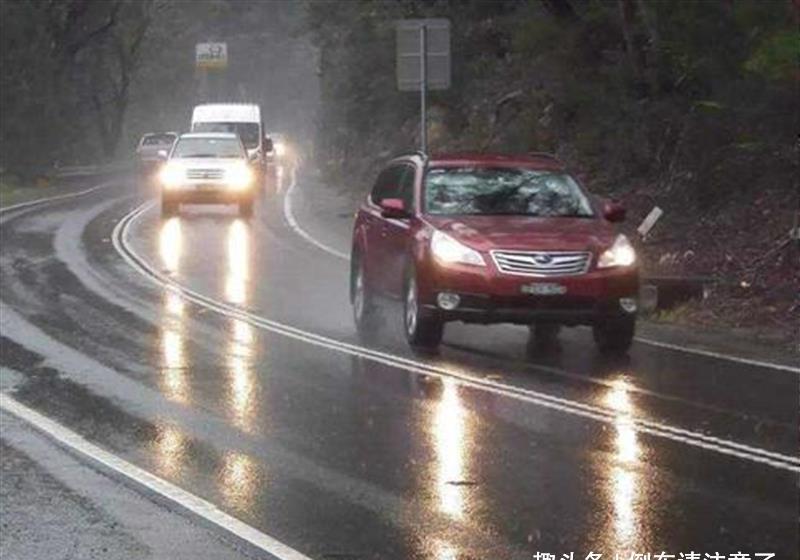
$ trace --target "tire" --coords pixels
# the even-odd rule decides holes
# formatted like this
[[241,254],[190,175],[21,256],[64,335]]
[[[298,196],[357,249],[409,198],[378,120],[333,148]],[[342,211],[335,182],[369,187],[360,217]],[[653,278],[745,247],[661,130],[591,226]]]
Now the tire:
[[636,317],[615,317],[606,319],[601,322],[597,323],[593,326],[593,337],[600,353],[604,355],[615,356],[625,355],[631,346],[635,332]]
[[161,211],[162,217],[169,217],[173,216],[177,214],[179,210],[179,202],[167,200],[162,197],[161,207]]
[[353,318],[358,333],[360,337],[365,338],[376,335],[378,325],[378,314],[373,295],[370,290],[366,282],[364,267],[359,256],[354,254],[351,270],[351,299],[353,311]]
[[254,204],[252,199],[239,202],[239,215],[244,218],[248,218],[252,217]]
[[413,348],[429,350],[435,350],[440,345],[444,330],[444,322],[436,315],[435,311],[424,309],[419,302],[416,274],[413,269],[408,272],[404,283],[403,300],[403,327],[409,345]]

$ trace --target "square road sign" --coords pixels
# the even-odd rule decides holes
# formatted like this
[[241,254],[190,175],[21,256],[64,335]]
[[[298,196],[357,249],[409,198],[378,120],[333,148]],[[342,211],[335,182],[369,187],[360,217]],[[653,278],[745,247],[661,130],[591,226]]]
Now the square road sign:
[[421,87],[421,29],[425,27],[427,51],[427,89],[434,90],[449,89],[451,81],[450,21],[446,19],[404,19],[396,22],[396,64],[398,89],[402,91],[419,91]]

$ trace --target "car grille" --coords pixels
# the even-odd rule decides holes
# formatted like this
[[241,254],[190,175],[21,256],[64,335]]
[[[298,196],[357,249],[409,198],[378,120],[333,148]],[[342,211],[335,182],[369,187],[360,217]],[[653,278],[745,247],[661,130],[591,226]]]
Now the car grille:
[[224,176],[224,169],[196,169],[189,168],[186,172],[187,179],[194,180],[221,180]]
[[545,277],[552,276],[563,276],[583,274],[588,270],[592,254],[588,252],[538,252],[516,251],[492,251],[491,254],[497,268],[503,273],[520,275]]

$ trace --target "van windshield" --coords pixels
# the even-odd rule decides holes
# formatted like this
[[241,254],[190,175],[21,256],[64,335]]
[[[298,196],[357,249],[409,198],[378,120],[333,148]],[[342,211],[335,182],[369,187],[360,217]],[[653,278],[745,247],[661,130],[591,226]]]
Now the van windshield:
[[250,149],[257,148],[259,144],[259,127],[258,123],[235,122],[196,122],[193,126],[193,132],[225,132],[238,134],[246,148]]

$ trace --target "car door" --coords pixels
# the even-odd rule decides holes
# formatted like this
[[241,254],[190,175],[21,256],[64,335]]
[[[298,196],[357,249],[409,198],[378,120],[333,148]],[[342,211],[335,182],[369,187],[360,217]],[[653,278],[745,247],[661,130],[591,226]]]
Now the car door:
[[365,234],[365,272],[368,284],[374,289],[384,294],[389,292],[385,270],[387,265],[386,224],[387,220],[382,217],[380,202],[387,198],[395,198],[398,191],[398,186],[403,170],[402,166],[394,165],[384,169],[379,175],[363,208],[362,221]]
[[[400,297],[402,293],[406,262],[408,256],[409,236],[411,229],[410,219],[389,219],[383,218],[383,225],[381,234],[384,254],[384,283],[390,295]],[[409,163],[400,165],[401,170],[398,174],[398,187],[392,198],[398,198],[403,200],[405,208],[411,214],[414,210],[415,166]]]

